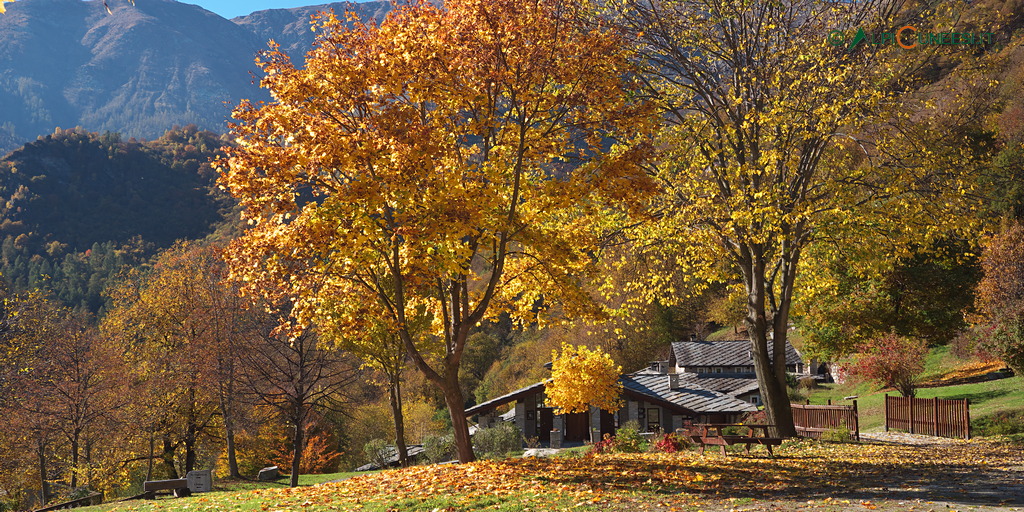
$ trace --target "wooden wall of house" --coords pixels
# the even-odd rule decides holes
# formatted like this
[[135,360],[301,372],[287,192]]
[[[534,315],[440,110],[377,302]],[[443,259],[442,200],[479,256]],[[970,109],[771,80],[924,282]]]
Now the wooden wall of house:
[[639,422],[641,431],[648,431],[656,424],[662,432],[674,432],[676,428],[681,428],[688,421],[695,423],[702,421],[703,416],[699,417],[681,415],[671,410],[654,404],[630,400],[616,415],[617,420],[616,427],[620,426],[631,419]]

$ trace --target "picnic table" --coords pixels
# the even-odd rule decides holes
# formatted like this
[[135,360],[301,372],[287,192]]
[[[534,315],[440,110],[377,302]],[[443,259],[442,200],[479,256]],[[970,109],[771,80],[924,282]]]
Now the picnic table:
[[[692,426],[689,431],[689,436],[693,442],[700,445],[700,454],[704,453],[706,446],[711,445],[720,447],[722,456],[726,456],[726,446],[744,444],[745,454],[750,455],[750,445],[764,445],[770,456],[774,457],[772,446],[779,446],[782,441],[782,437],[771,437],[768,430],[775,425],[710,424],[698,424]],[[735,427],[731,430],[747,430],[747,434],[726,434],[725,429]]]

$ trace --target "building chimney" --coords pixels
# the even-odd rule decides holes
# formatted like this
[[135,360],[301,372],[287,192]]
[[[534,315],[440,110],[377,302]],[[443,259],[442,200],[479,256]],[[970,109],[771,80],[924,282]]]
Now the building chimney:
[[690,339],[691,342],[693,342],[697,341],[697,335],[695,334],[691,334]]
[[677,389],[679,386],[679,375],[676,373],[669,373],[667,374],[669,389]]

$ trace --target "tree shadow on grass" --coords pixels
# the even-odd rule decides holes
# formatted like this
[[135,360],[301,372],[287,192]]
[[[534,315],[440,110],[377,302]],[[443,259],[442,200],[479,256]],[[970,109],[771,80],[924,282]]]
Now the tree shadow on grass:
[[660,494],[685,494],[714,499],[733,498],[751,498],[763,500],[803,500],[831,498],[865,501],[878,500],[946,502],[967,505],[987,505],[991,506],[1024,505],[1024,484],[1019,477],[1019,471],[1007,471],[981,457],[969,463],[948,463],[953,460],[972,460],[968,458],[947,456],[945,450],[957,450],[963,447],[914,447],[875,446],[874,449],[897,450],[895,459],[871,460],[871,451],[865,451],[863,460],[836,459],[820,454],[786,454],[779,457],[730,455],[724,458],[717,454],[700,455],[686,454],[674,460],[595,458],[576,467],[543,472],[534,478],[554,484],[582,485],[613,490],[645,491]]
[[972,393],[967,393],[941,397],[943,399],[968,399],[971,403],[982,402],[1000,397],[1009,394],[1010,390],[999,389],[993,390]]

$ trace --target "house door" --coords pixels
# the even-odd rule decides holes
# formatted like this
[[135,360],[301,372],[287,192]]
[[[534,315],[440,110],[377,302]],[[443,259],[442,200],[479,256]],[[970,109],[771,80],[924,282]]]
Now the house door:
[[565,415],[565,426],[564,441],[569,442],[583,442],[589,439],[589,414],[585,412],[581,413],[573,413]]
[[553,427],[553,409],[549,408],[538,408],[538,429],[537,436],[540,442],[546,443],[550,443],[550,432]]
[[603,439],[605,434],[614,435],[615,433],[615,422],[613,414],[606,411],[602,409],[600,412],[600,420],[601,438]]

